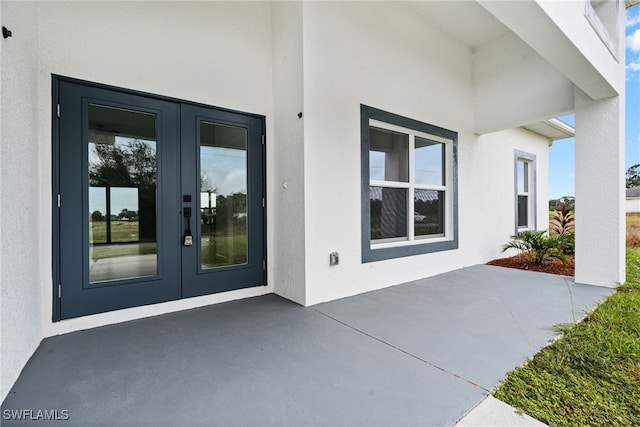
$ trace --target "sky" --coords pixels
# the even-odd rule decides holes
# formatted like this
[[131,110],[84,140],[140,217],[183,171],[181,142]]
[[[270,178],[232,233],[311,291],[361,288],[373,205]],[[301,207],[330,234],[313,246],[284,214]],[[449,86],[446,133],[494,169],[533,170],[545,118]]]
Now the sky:
[[[626,23],[626,133],[625,167],[640,163],[640,6],[636,6],[627,10]],[[549,152],[549,199],[555,199],[565,196],[575,196],[575,185],[574,138],[555,141]],[[560,120],[574,126],[574,115],[560,117]]]

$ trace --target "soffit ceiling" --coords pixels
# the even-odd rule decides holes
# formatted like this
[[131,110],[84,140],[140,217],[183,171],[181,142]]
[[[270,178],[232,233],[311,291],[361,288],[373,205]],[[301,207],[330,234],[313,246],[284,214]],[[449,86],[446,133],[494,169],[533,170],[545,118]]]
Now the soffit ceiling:
[[557,119],[549,119],[523,126],[522,127],[530,131],[545,137],[551,140],[555,140],[573,137],[575,136],[575,129],[571,126]]
[[407,7],[420,15],[431,24],[437,27],[454,39],[467,46],[473,48],[494,40],[509,32],[509,30],[480,5],[474,1],[459,0],[451,1],[425,1],[407,2]]

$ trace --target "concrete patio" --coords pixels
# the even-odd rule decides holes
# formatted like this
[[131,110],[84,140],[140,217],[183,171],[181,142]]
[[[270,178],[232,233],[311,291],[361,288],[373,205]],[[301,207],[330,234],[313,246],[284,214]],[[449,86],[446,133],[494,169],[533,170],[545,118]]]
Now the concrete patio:
[[[57,424],[68,426],[112,425],[187,426],[191,425],[314,426],[452,425],[479,402],[510,371],[546,345],[553,336],[547,328],[555,324],[574,321],[611,293],[612,289],[576,284],[570,278],[485,266],[475,266],[418,281],[306,308],[273,295],[242,300],[48,338],[41,343],[2,405],[4,426],[23,424],[5,420],[5,410],[65,410],[70,418]],[[42,420],[26,424],[42,425]]]

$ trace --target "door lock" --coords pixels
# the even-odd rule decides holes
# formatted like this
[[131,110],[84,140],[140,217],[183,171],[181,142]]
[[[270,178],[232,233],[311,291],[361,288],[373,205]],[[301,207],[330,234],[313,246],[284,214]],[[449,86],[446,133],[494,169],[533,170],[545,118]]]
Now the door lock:
[[193,237],[190,230],[185,230],[185,232],[183,240],[183,245],[186,246],[192,246],[193,244]]
[[186,220],[186,228],[184,232],[183,241],[183,246],[192,246],[193,244],[193,238],[190,226],[191,215],[192,213],[191,207],[184,207],[183,210],[183,215]]

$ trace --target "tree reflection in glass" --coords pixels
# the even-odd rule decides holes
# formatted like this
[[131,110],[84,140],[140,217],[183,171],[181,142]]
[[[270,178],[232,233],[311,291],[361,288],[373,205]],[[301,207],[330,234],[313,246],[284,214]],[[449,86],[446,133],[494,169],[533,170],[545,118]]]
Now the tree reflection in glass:
[[247,249],[248,240],[247,227],[247,130],[243,128],[202,122],[200,126],[200,165],[201,175],[200,179],[201,245],[201,265],[203,269],[247,263],[248,256]]
[[156,115],[91,104],[88,111],[89,124],[88,129],[89,218],[89,276],[91,283],[145,276],[157,275],[156,200],[157,175],[156,144]]

